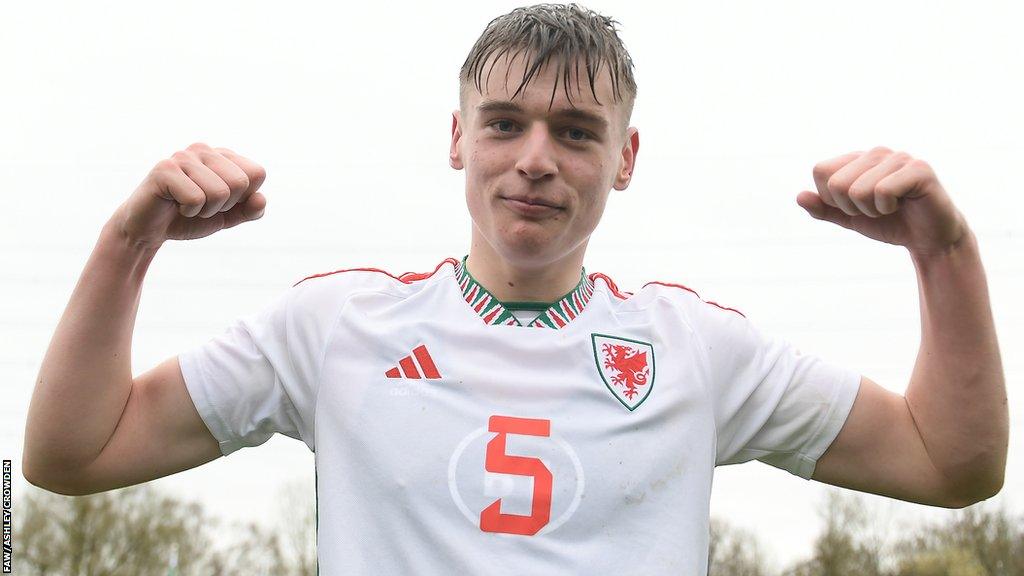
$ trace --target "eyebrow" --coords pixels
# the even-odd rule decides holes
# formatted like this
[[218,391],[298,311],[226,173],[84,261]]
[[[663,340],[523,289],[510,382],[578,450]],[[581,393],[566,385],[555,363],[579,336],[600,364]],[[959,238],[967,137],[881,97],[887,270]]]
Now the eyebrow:
[[[602,131],[606,130],[608,126],[608,121],[603,117],[592,112],[586,110],[575,108],[567,108],[556,111],[553,115],[560,117],[579,120],[585,122],[590,123],[598,127]],[[489,100],[481,103],[476,109],[481,114],[500,112],[524,113],[524,110],[517,104],[507,101],[493,100]]]

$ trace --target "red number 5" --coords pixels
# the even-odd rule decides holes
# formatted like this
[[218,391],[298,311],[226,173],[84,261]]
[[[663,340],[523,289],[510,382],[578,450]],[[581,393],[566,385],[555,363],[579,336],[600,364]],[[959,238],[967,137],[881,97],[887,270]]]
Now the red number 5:
[[482,531],[527,535],[534,535],[549,522],[551,506],[552,486],[552,474],[540,459],[510,455],[506,454],[506,434],[514,434],[549,437],[550,433],[550,420],[520,418],[494,415],[489,418],[489,430],[498,434],[487,443],[485,469],[490,472],[533,477],[532,513],[528,516],[500,513],[501,499],[496,500],[480,513],[480,527]]

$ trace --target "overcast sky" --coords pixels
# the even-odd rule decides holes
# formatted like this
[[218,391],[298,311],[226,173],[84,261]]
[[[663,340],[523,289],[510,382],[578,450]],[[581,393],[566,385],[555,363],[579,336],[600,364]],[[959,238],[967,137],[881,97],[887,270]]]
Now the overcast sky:
[[[0,25],[0,186],[6,218],[0,229],[0,392],[0,453],[16,462],[14,490],[24,490],[20,464],[27,405],[43,354],[102,225],[157,162],[194,142],[229,147],[266,167],[267,213],[262,219],[197,241],[165,244],[148,272],[135,332],[132,361],[136,374],[219,333],[308,274],[369,265],[396,272],[432,270],[442,258],[466,254],[470,227],[464,200],[464,176],[447,165],[452,110],[457,107],[457,71],[486,23],[520,4],[477,0],[453,2],[21,2],[8,5]],[[1022,8],[1011,2],[742,2],[656,3],[601,1],[587,5],[616,19],[634,61],[638,92],[632,121],[642,138],[634,180],[626,191],[613,191],[604,220],[592,239],[585,265],[633,292],[650,279],[687,284],[706,298],[741,310],[764,330],[791,340],[805,351],[857,369],[890,389],[903,392],[914,364],[919,332],[916,281],[907,252],[810,218],[794,202],[799,191],[813,188],[810,169],[820,160],[881,144],[928,160],[978,236],[988,275],[1009,390],[1012,426],[1007,484],[994,500],[1024,511],[1024,458],[1021,454],[1024,323],[1024,215],[1020,169],[1024,145]],[[716,470],[711,513],[757,533],[779,564],[806,554],[818,528],[824,486],[754,462]],[[260,519],[271,507],[276,486],[298,478],[313,483],[313,456],[302,443],[278,435],[265,444],[153,483],[229,518]],[[871,497],[899,517],[942,517],[947,511]]]

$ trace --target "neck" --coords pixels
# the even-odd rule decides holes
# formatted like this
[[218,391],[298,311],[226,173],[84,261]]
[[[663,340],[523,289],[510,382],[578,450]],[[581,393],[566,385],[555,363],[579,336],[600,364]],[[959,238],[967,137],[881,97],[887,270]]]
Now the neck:
[[517,262],[512,262],[498,255],[486,241],[474,238],[466,263],[469,273],[498,300],[504,302],[553,302],[577,286],[581,277],[582,263],[586,242],[575,250],[559,260],[535,265],[524,265]]

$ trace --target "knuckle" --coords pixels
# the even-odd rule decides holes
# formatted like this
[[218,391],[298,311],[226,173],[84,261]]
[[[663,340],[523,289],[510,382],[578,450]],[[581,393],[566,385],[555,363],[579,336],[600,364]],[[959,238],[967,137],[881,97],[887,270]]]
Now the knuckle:
[[174,171],[178,169],[177,163],[173,160],[169,158],[165,158],[156,163],[154,167],[153,171],[158,172],[165,172]]
[[849,187],[849,183],[832,175],[826,182],[826,188],[834,194],[845,194]]
[[848,196],[855,201],[865,201],[870,200],[874,190],[861,186],[851,186]]
[[225,181],[231,191],[241,192],[247,189],[250,183],[248,176],[244,174],[234,177],[230,177]]
[[824,162],[820,162],[814,166],[812,170],[812,174],[815,180],[825,180],[828,176],[828,171],[827,167]]
[[256,166],[253,171],[251,178],[256,181],[262,182],[266,177],[267,173],[265,169],[261,166]]
[[179,205],[190,208],[203,206],[206,200],[205,196],[197,190],[191,189],[179,189],[178,194],[175,194],[175,200]]
[[186,150],[197,151],[210,151],[211,147],[206,144],[202,142],[197,142],[188,146]]
[[230,189],[226,184],[223,186],[215,186],[208,190],[205,190],[206,194],[208,200],[213,200],[218,201],[226,199],[230,196]]
[[913,157],[909,154],[903,151],[898,151],[892,155],[893,160],[901,164],[905,164],[913,160]]
[[883,203],[892,201],[895,197],[895,190],[889,185],[885,184],[881,184],[876,187],[876,197]]
[[171,158],[177,161],[180,166],[183,163],[192,163],[196,161],[196,155],[189,151],[180,150],[172,154]]
[[930,165],[925,161],[921,159],[913,159],[907,164],[915,169],[926,171],[931,171],[932,169]]
[[893,150],[887,147],[883,146],[876,146],[870,150],[870,154],[877,156],[883,156],[888,155],[893,153]]

